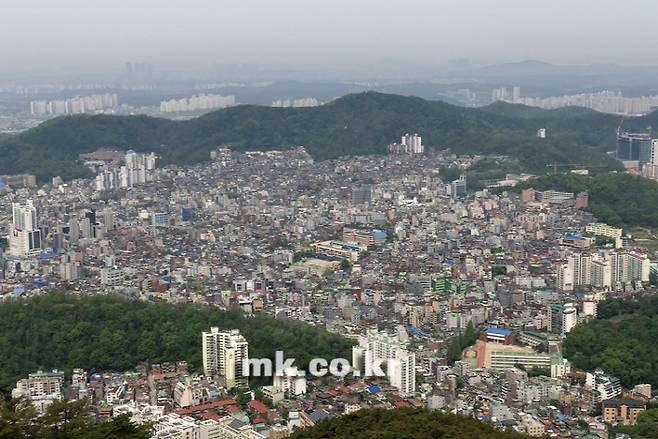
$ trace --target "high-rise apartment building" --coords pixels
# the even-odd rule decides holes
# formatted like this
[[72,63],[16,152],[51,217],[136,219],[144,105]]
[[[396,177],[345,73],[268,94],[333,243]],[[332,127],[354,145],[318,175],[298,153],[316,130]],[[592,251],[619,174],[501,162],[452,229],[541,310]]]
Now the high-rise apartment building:
[[76,114],[95,112],[106,110],[114,109],[118,107],[118,98],[117,94],[104,94],[100,95],[80,96],[64,100],[48,101],[34,101],[30,102],[30,110],[32,115],[37,116],[53,115]]
[[247,385],[247,376],[243,374],[243,364],[248,361],[248,343],[238,330],[221,331],[216,327],[212,327],[210,332],[202,332],[202,349],[204,374],[211,376],[216,375],[220,377],[225,387],[229,389],[239,386],[243,386]]
[[77,262],[74,254],[63,254],[60,259],[59,269],[60,275],[61,280],[66,281],[74,281],[80,278],[81,269],[82,270],[79,262]]
[[591,373],[586,374],[585,388],[594,392],[594,400],[597,402],[608,400],[620,396],[622,392],[620,381],[617,377],[606,375],[602,370],[598,369]]
[[577,323],[577,312],[575,304],[571,303],[565,304],[551,304],[548,308],[548,319],[551,332],[558,334],[566,334],[570,332]]
[[648,282],[650,270],[650,261],[646,254],[624,251],[613,251],[605,253],[577,253],[570,255],[565,263],[558,266],[556,276],[556,288],[561,291],[573,291],[576,286],[594,286],[600,288],[616,288],[619,283],[633,282],[635,281]]
[[64,372],[55,370],[51,372],[46,372],[40,371],[29,374],[27,379],[22,379],[17,382],[15,387],[12,391],[12,397],[17,398],[23,397],[29,400],[39,413],[44,413],[49,405],[58,400],[63,399],[64,377]]
[[368,369],[375,361],[383,360],[387,369],[389,381],[391,385],[399,390],[400,394],[405,395],[414,395],[416,385],[415,376],[415,353],[409,351],[405,343],[401,342],[395,337],[391,337],[385,334],[374,331],[368,331],[365,337],[361,337],[359,341],[359,346],[353,348],[353,366],[363,371]]
[[401,138],[400,143],[393,143],[389,145],[389,152],[396,154],[420,154],[424,153],[424,146],[422,143],[422,137],[416,133],[412,135],[406,132]]
[[186,112],[213,109],[224,108],[235,105],[236,104],[235,96],[209,95],[196,95],[188,98],[174,99],[160,102],[160,111],[164,113],[181,112]]
[[574,286],[587,285],[591,285],[591,273],[592,255],[585,253],[575,253],[567,258],[567,264],[568,268],[573,274],[572,278]]
[[514,86],[512,89],[512,101],[513,103],[517,103],[520,102],[521,98],[521,90],[519,86]]
[[285,371],[283,375],[275,375],[273,378],[273,386],[291,396],[298,396],[307,392],[307,383],[306,378],[303,374],[300,375],[297,367],[293,367]]
[[646,254],[631,252],[613,252],[610,256],[612,284],[614,285],[619,282],[628,282],[637,281],[648,282],[650,271],[650,261]]
[[141,154],[129,149],[124,157],[124,165],[119,168],[115,167],[106,168],[101,170],[96,177],[95,184],[97,191],[112,190],[122,188],[130,188],[153,180],[153,172],[156,167],[156,157],[154,153],[146,154]]
[[40,252],[42,248],[41,231],[38,227],[38,222],[37,211],[32,200],[28,200],[25,204],[17,203],[12,203],[13,222],[10,226],[9,231],[10,254],[13,256],[22,257],[34,256]]

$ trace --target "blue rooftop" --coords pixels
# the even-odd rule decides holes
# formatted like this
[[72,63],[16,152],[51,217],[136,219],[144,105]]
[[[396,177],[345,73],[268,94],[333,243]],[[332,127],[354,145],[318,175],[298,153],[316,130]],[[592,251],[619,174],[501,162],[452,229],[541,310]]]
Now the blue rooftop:
[[499,335],[504,336],[511,335],[513,332],[510,330],[503,329],[491,327],[486,330],[487,335],[488,334]]
[[420,335],[422,332],[423,331],[419,328],[415,326],[411,325],[409,325],[406,329],[415,335]]
[[373,230],[372,235],[374,239],[386,239],[387,235],[388,234],[384,231],[378,230]]
[[574,240],[572,241],[578,240],[582,240],[586,239],[581,236],[568,234],[563,238],[566,240]]

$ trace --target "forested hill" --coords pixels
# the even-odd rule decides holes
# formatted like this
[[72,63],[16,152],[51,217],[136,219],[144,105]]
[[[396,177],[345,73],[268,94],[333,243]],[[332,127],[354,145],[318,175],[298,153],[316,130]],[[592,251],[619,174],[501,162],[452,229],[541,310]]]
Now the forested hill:
[[[480,109],[458,107],[438,101],[429,101],[413,97],[367,92],[345,96],[322,106],[309,108],[279,108],[245,105],[219,110],[191,120],[177,121],[141,116],[78,115],[56,118],[9,139],[0,140],[0,174],[28,172],[43,178],[59,175],[68,178],[82,175],[85,169],[76,161],[80,153],[93,151],[101,147],[113,147],[146,152],[155,151],[161,158],[161,163],[189,164],[208,159],[210,151],[220,145],[227,145],[236,150],[279,149],[303,144],[315,159],[326,159],[349,155],[384,153],[388,145],[405,132],[419,132],[428,147],[449,148],[460,153],[503,154],[517,158],[524,169],[536,172],[545,171],[545,163],[583,163],[618,168],[618,164],[604,152],[615,149],[615,133],[621,118],[583,109],[541,110],[515,105],[499,103]],[[548,128],[548,138],[537,139],[536,130],[543,127]]]
[[290,439],[372,439],[376,438],[387,439],[433,439],[437,438],[450,439],[475,438],[490,439],[522,439],[531,437],[521,434],[496,430],[491,426],[471,418],[436,411],[405,409],[396,410],[374,409],[361,409],[355,413],[324,421],[311,428],[300,430],[292,435]]
[[239,329],[249,343],[250,354],[255,358],[274,358],[275,350],[282,350],[288,358],[296,358],[296,363],[303,367],[314,357],[332,358],[337,356],[345,358],[351,351],[352,341],[304,323],[257,317],[245,319],[240,313],[193,305],[176,305],[125,300],[114,296],[74,296],[62,294],[53,294],[29,299],[0,302],[0,389],[10,387],[18,379],[40,368],[46,370],[57,368],[68,371],[78,366],[89,371],[106,370],[121,371],[131,369],[145,360],[155,363],[185,360],[197,371],[201,368],[201,333],[214,325],[224,329]]
[[658,296],[646,294],[638,300],[614,298],[599,303],[597,319],[589,323],[577,325],[568,335],[563,344],[564,354],[576,368],[589,371],[599,368],[619,378],[624,387],[629,388],[641,383],[649,383],[654,386],[658,385],[658,366],[655,361],[658,356],[658,346],[656,342],[658,335]]

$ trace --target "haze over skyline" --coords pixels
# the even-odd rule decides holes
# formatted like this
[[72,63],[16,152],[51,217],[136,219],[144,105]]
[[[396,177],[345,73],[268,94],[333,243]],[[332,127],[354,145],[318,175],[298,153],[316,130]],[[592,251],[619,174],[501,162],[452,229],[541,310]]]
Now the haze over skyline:
[[474,64],[483,65],[533,59],[559,64],[615,63],[626,65],[658,65],[658,56],[651,46],[658,36],[655,20],[658,15],[658,3],[650,0],[634,0],[632,9],[625,3],[611,0],[555,1],[530,2],[521,0],[494,2],[483,0],[458,1],[395,0],[383,2],[372,0],[339,0],[320,2],[293,0],[270,1],[178,0],[159,1],[155,0],[101,2],[80,0],[24,0],[3,5],[0,17],[0,58],[3,76],[30,74],[56,75],[94,73],[119,73],[126,61],[154,63],[158,72],[209,72],[218,64],[253,63],[264,69],[299,70],[377,71],[384,68],[404,74],[439,68],[452,59],[467,58]]

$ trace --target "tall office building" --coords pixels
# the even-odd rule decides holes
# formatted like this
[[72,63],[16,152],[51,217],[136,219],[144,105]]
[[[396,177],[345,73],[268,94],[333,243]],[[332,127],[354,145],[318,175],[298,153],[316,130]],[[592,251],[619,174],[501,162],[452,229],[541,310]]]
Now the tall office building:
[[391,337],[385,334],[374,331],[368,331],[365,337],[361,337],[359,341],[359,346],[353,347],[353,363],[354,367],[360,370],[367,370],[375,361],[383,360],[388,374],[390,385],[398,389],[401,395],[413,395],[416,387],[415,374],[415,353],[409,351],[405,343],[401,342],[395,337]]
[[38,227],[38,223],[37,212],[32,200],[28,200],[25,204],[16,203],[12,203],[13,222],[10,226],[9,240],[10,246],[10,253],[12,256],[23,257],[34,256],[42,250],[41,231]]
[[467,193],[467,184],[466,175],[462,174],[459,179],[452,181],[450,184],[446,185],[446,190],[447,194],[455,198],[465,197]]
[[618,135],[617,142],[617,158],[624,161],[637,161],[641,163],[647,163],[651,161],[652,145],[652,141],[649,133],[631,133],[625,132]]
[[231,389],[237,386],[246,386],[248,377],[242,373],[243,363],[247,362],[248,358],[248,343],[238,330],[221,331],[216,327],[212,327],[210,332],[202,332],[202,349],[204,374],[211,376],[219,376],[223,384],[227,389]]
[[651,142],[651,155],[649,158],[649,164],[654,166],[658,166],[658,139],[652,139]]
[[642,166],[642,173],[645,177],[654,179],[658,179],[658,139],[652,139],[651,144],[650,156],[648,163],[644,163]]

